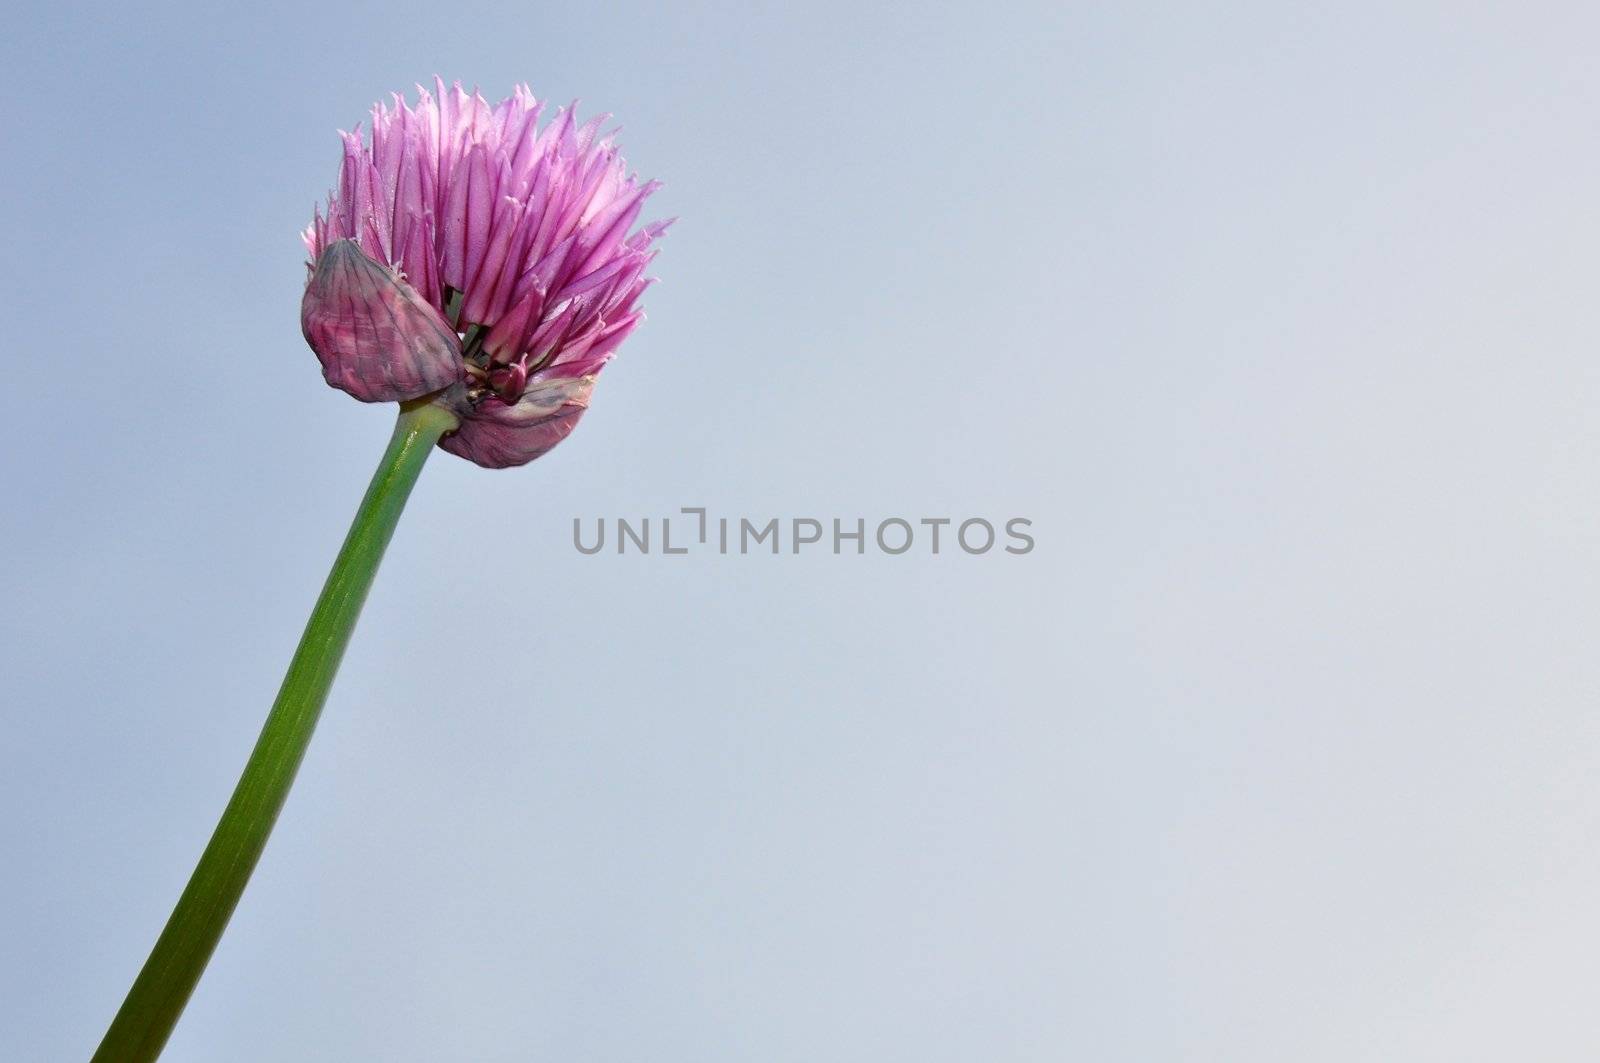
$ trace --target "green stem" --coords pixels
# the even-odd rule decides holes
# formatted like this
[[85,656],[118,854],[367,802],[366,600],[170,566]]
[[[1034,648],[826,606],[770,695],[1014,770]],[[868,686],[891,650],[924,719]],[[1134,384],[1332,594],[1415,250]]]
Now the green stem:
[[382,557],[421,469],[439,437],[457,425],[454,416],[420,400],[404,406],[390,443],[364,497],[304,631],[278,695],[230,801],[162,933],[100,1045],[91,1063],[144,1063],[158,1058],[217,944],[261,854],[294,779]]

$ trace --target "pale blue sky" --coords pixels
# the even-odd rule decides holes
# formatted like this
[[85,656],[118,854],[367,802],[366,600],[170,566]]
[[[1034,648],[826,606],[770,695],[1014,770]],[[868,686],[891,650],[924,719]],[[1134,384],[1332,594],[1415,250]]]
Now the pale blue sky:
[[[440,454],[423,474],[274,841],[168,1051],[170,1062],[952,1063],[1591,1060],[1600,1038],[1592,997],[1600,867],[1600,622],[1600,374],[1595,358],[1600,16],[1582,5],[1240,4],[203,4],[15,6],[5,12],[1,280],[13,310],[0,560],[0,1059],[86,1059],[148,949],[227,796],[391,422],[324,386],[298,331],[302,225],[335,176],[337,139],[379,96],[440,72],[502,95],[515,82],[616,115],[631,164],[667,182],[654,207],[684,219],[665,240],[646,324],[607,371],[577,435],[529,469],[490,473]],[[1033,518],[1030,556],[584,557],[571,548],[572,517],[661,515],[688,504],[735,516]]]

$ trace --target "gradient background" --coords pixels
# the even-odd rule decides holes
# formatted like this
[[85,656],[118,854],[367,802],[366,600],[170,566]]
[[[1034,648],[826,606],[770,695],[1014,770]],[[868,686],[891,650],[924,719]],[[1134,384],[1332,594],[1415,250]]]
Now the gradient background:
[[[631,164],[668,182],[653,213],[683,215],[657,264],[650,321],[607,372],[581,431],[534,467],[493,474],[441,455],[423,475],[274,841],[165,1057],[178,1061],[682,1061],[686,1063],[1593,1060],[1600,1051],[1600,776],[1600,432],[1596,247],[1600,247],[1600,17],[1590,5],[850,4],[16,6],[4,13],[4,289],[10,294],[0,629],[0,1059],[86,1059],[155,938],[232,785],[393,418],[324,387],[298,332],[302,227],[335,175],[337,139],[376,97],[436,73],[615,111]],[[688,504],[735,516],[1033,518],[1039,547],[1029,556],[582,557],[571,546],[572,517],[661,515]]]

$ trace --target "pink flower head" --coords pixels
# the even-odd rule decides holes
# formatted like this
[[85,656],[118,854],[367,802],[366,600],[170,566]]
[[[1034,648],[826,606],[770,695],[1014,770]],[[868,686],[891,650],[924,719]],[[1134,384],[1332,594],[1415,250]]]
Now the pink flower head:
[[370,144],[358,132],[346,133],[338,188],[303,236],[312,258],[301,323],[329,383],[364,401],[403,401],[433,393],[458,416],[460,428],[440,440],[442,448],[490,468],[521,465],[543,454],[569,434],[586,408],[597,372],[644,317],[636,301],[653,279],[642,274],[656,252],[650,246],[671,221],[635,226],[645,199],[659,186],[628,174],[601,116],[578,126],[572,108],[559,109],[542,130],[537,126],[544,106],[522,85],[497,105],[436,80],[437,99],[421,88],[414,109],[396,94],[392,107],[374,106]]

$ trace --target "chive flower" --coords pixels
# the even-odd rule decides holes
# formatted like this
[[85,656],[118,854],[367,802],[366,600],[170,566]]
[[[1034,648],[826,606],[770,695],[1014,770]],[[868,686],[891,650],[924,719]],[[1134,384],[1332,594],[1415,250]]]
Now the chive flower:
[[421,88],[414,108],[399,95],[372,110],[370,140],[357,131],[344,133],[339,185],[302,236],[312,257],[302,308],[302,329],[330,384],[366,402],[407,401],[429,395],[455,415],[460,426],[440,440],[441,448],[487,467],[516,466],[537,458],[570,434],[587,407],[597,373],[644,317],[637,300],[653,279],[643,275],[655,252],[651,246],[671,220],[634,227],[648,196],[660,186],[629,174],[601,115],[578,125],[574,106],[561,109],[540,129],[543,104],[523,85],[497,104],[436,80],[436,96]]

